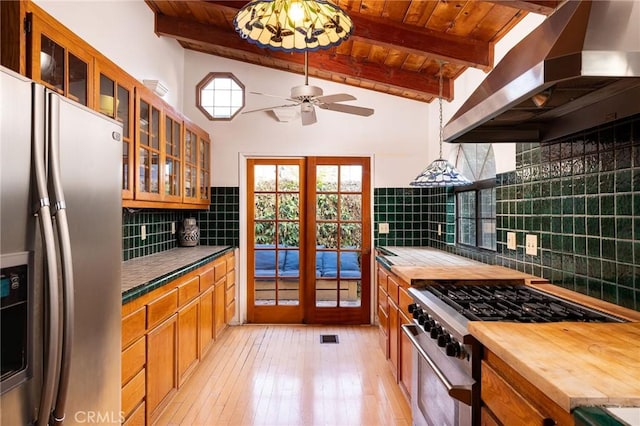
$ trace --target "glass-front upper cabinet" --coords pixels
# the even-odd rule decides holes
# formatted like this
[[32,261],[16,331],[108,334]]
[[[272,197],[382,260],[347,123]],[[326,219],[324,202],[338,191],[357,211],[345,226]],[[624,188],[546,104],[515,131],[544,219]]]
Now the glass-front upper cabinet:
[[92,77],[93,73],[93,57],[82,50],[75,50],[76,43],[57,29],[35,15],[30,15],[32,23],[28,38],[31,53],[30,72],[31,78],[43,84],[50,89],[83,105],[93,108],[93,100],[91,96],[93,85]]
[[161,112],[162,104],[150,96],[144,88],[136,88],[136,111],[137,115],[136,122],[136,130],[138,138],[137,145],[136,159],[137,173],[135,192],[135,198],[139,200],[158,201],[161,199],[161,187],[160,183],[161,175],[161,145],[160,140]]
[[199,135],[198,142],[199,140],[198,154],[199,162],[198,160],[199,176],[199,204],[208,204],[210,197],[210,141],[207,133],[204,132]]
[[163,196],[163,200],[170,202],[182,202],[182,176],[181,172],[182,156],[181,150],[182,130],[182,121],[165,107],[164,126],[164,161],[163,166],[164,174],[163,183],[164,189]]
[[134,199],[134,194],[133,190],[134,150],[133,130],[132,128],[135,97],[134,93],[135,81],[120,69],[113,65],[97,61],[96,66],[95,98],[94,104],[99,112],[120,122],[123,126],[122,141],[122,199]]
[[185,148],[184,159],[184,197],[183,201],[186,203],[198,203],[198,185],[197,181],[198,177],[197,165],[198,159],[197,153],[198,145],[198,136],[195,130],[191,128],[189,124],[185,122],[184,143]]

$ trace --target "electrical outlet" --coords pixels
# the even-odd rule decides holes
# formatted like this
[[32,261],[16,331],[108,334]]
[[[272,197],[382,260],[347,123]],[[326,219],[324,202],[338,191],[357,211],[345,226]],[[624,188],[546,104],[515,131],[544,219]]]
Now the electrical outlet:
[[171,233],[173,236],[176,232],[175,222],[171,222]]
[[533,255],[533,256],[537,255],[537,235],[533,234],[528,234],[526,235],[525,246],[525,253],[528,255]]
[[442,235],[442,224],[438,223],[437,228],[437,235],[440,236]]
[[516,250],[516,233],[514,232],[507,232],[507,248],[511,250]]
[[389,232],[389,224],[387,223],[379,223],[378,226],[378,233],[381,234],[388,234]]
[[146,225],[141,225],[141,233],[140,231],[141,239],[142,241],[146,240],[147,235],[146,232]]

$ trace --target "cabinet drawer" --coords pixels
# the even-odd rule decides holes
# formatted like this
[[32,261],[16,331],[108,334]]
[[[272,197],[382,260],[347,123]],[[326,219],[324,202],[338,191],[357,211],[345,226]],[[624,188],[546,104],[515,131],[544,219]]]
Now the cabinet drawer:
[[519,393],[508,383],[486,362],[482,360],[481,373],[481,398],[490,411],[496,415],[500,422],[506,425],[541,426],[552,425],[556,423],[551,419],[546,417],[530,404],[524,396]]
[[388,329],[388,313],[382,310],[380,306],[379,305],[378,309],[379,327],[384,330],[385,334],[387,333]]
[[235,271],[229,271],[226,276],[226,284],[227,288],[229,288],[235,285]]
[[130,381],[122,388],[122,410],[125,418],[129,417],[138,404],[145,398],[145,389],[146,385],[145,378],[145,370],[143,369]]
[[388,275],[384,268],[382,266],[378,266],[377,270],[378,286],[378,287],[382,288],[385,292],[387,291],[388,281]]
[[234,255],[229,255],[226,259],[226,267],[227,271],[231,271],[235,269],[235,259]]
[[378,288],[378,304],[381,309],[387,314],[388,314],[388,307],[389,309],[388,302],[387,293],[380,288]]
[[413,318],[412,314],[408,312],[408,308],[409,304],[413,303],[413,299],[412,299],[404,288],[399,288],[399,302],[398,306],[401,311],[409,318]]
[[148,315],[148,328],[152,328],[163,320],[167,318],[175,312],[177,308],[178,293],[176,288],[167,294],[147,305]]
[[214,269],[212,266],[211,268],[205,271],[199,275],[200,292],[203,292],[209,288],[214,284]]
[[131,414],[126,420],[123,424],[123,426],[145,426],[145,409],[146,407],[143,401]]
[[397,305],[398,305],[399,301],[399,284],[393,276],[389,275],[388,278],[388,285],[387,292],[391,300]]
[[235,286],[230,286],[232,287],[227,287],[225,295],[225,304],[228,306],[231,302],[235,300]]
[[130,314],[122,319],[122,348],[125,348],[140,337],[144,335],[146,326],[146,306],[144,306]]
[[184,283],[178,286],[178,305],[181,306],[198,296],[200,292],[199,281],[199,277],[195,276],[190,279]]
[[226,306],[225,313],[225,323],[230,323],[233,318],[235,314],[235,301],[234,299],[231,303]]
[[146,340],[143,336],[122,352],[121,383],[124,385],[130,380],[143,368],[146,361]]
[[214,275],[214,279],[216,283],[226,275],[227,271],[226,264],[226,260],[224,259],[220,259],[214,263],[214,271],[215,271]]

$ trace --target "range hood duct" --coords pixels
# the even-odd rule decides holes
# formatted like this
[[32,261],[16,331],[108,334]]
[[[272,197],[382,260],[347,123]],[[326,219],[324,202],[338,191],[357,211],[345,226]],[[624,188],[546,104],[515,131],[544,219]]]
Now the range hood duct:
[[547,141],[611,121],[640,113],[640,4],[639,0],[579,1],[569,0],[511,50],[487,77],[444,127],[444,141],[460,143],[515,142],[540,142]]

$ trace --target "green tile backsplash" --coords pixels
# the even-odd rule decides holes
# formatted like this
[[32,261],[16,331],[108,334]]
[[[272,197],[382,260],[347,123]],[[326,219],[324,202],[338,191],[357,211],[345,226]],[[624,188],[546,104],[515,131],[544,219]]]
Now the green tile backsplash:
[[[611,124],[595,128],[554,141],[541,144],[518,144],[516,152],[516,171],[497,175],[497,248],[496,263],[546,278],[560,286],[640,311],[640,115]],[[538,250],[535,256],[525,254],[524,242],[526,234],[535,234],[538,238]],[[506,232],[517,232],[517,250],[509,250],[506,246]]]
[[239,187],[211,187],[211,204],[208,211],[200,211],[198,214],[198,221],[201,231],[201,245],[229,245],[239,247]]

